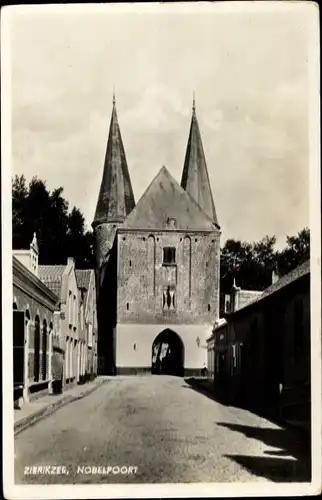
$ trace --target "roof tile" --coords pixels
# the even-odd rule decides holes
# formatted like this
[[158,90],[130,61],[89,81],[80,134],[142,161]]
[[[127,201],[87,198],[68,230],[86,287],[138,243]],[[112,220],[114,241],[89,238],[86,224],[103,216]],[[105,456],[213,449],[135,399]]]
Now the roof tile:
[[124,148],[118,121],[114,98],[113,100],[113,107],[111,119],[107,146],[102,180],[95,214],[94,222],[97,223],[102,220],[107,219],[111,220],[124,219],[131,211],[135,207],[135,202]]
[[[174,230],[201,230],[210,231],[215,230],[215,225],[198,204],[177,182],[171,175],[167,169],[163,166],[160,170],[125,221],[123,229],[168,229],[173,227]],[[174,221],[174,226],[168,225],[172,218]]]
[[65,265],[42,265],[38,267],[38,272],[40,280],[51,290],[59,296],[60,296],[61,290],[62,275],[66,267]]

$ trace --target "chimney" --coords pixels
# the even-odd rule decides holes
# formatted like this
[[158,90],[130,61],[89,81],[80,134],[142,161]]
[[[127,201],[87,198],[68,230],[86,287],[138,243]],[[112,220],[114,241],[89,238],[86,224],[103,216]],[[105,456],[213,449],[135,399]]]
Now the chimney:
[[236,282],[235,277],[234,279],[231,291],[230,310],[230,312],[234,312],[238,310],[239,306],[239,296],[241,289],[241,288],[236,285]]
[[272,284],[274,284],[279,280],[279,276],[275,270],[273,270],[272,273]]
[[68,257],[67,261],[67,265],[70,265],[75,266],[75,259],[72,257]]

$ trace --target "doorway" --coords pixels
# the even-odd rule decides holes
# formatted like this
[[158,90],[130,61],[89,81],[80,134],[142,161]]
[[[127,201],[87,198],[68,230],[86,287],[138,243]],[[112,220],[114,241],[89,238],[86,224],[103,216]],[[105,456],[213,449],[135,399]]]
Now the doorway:
[[170,329],[165,329],[154,340],[152,347],[152,374],[166,375],[183,376],[184,374],[184,345],[181,339],[177,333]]

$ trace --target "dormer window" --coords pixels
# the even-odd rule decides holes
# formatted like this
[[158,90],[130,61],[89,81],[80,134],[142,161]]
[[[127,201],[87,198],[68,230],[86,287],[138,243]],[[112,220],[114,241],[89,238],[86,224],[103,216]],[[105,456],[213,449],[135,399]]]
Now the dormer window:
[[170,228],[175,229],[177,225],[177,221],[175,217],[168,217],[167,220],[167,227]]
[[175,264],[176,260],[176,251],[175,247],[164,247],[163,252],[163,264],[166,265],[171,265]]

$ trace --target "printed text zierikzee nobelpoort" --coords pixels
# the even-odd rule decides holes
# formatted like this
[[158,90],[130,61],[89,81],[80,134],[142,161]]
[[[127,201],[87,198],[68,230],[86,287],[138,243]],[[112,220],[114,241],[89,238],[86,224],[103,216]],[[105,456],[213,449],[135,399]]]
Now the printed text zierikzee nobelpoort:
[[68,467],[64,465],[34,465],[32,466],[25,466],[24,471],[24,475],[68,475],[71,473],[76,472],[76,474],[83,474],[88,475],[92,474],[105,475],[127,475],[136,474],[138,470],[137,466],[124,465],[122,466],[114,465],[116,466],[86,465],[79,465],[75,468]]

